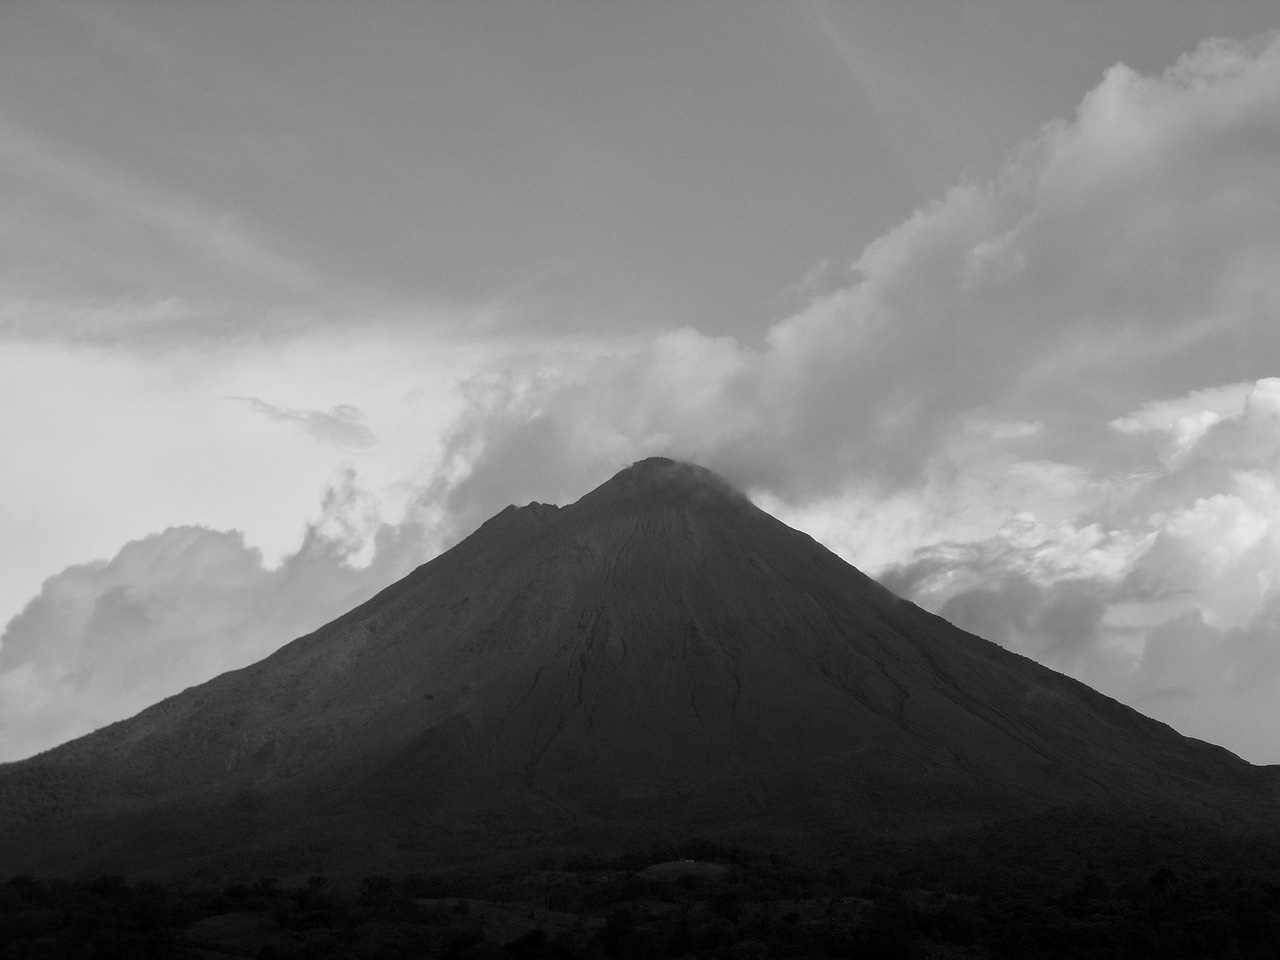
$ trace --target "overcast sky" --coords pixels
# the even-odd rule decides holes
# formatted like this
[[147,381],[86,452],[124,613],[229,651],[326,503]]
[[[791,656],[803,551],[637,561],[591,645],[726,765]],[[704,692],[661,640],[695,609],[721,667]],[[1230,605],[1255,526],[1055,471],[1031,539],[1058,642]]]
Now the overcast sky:
[[31,0],[0,5],[0,623],[0,760],[41,750],[266,653],[361,601],[510,502],[570,502],[636,458],[662,453],[704,463],[896,590],[957,623],[1256,762],[1280,762],[1280,293],[1280,46],[1274,0],[972,0],[636,3]]

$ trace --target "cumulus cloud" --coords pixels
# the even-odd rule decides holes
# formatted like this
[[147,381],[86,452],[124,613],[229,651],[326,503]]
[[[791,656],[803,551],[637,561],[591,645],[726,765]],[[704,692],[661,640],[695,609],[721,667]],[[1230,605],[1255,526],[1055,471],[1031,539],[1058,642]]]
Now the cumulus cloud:
[[272,421],[297,424],[316,440],[342,448],[357,448],[374,446],[378,439],[364,423],[365,415],[358,407],[344,404],[336,406],[327,411],[298,409],[277,406],[254,397],[232,397],[231,399],[244,402],[255,412]]
[[881,573],[884,583],[968,629],[1072,674],[1195,735],[1227,744],[1254,760],[1280,761],[1280,743],[1274,735],[1274,705],[1280,698],[1280,490],[1280,379],[1266,378],[1250,384],[1231,384],[1152,402],[1110,423],[1113,430],[1146,455],[1141,471],[1096,477],[1094,497],[1068,521],[1050,528],[1027,515],[1015,516],[990,537],[927,544]]
[[[247,665],[346,611],[424,560],[433,543],[412,521],[397,525],[379,522],[349,475],[328,491],[319,518],[308,527],[300,547],[272,569],[238,532],[179,526],[127,543],[113,558],[71,567],[47,579],[38,595],[8,624],[0,638],[0,760],[22,757],[132,714],[162,698],[223,671]],[[365,564],[354,562],[361,553],[369,554]]]
[[973,419],[1023,425],[1063,459],[1115,435],[1104,425],[1153,399],[1261,377],[1280,346],[1280,280],[1273,269],[1280,243],[1280,42],[1274,37],[1248,44],[1209,41],[1161,76],[1146,77],[1118,64],[1083,101],[1073,119],[1048,125],[1011,156],[999,179],[958,186],[871,245],[854,266],[855,283],[810,303],[751,343],[680,329],[584,363],[567,357],[557,371],[544,368],[501,410],[489,396],[471,426],[476,472],[506,470],[505,444],[516,448],[538,432],[566,475],[600,458],[667,448],[721,468],[741,481],[798,499],[831,493],[853,476],[878,479],[885,488],[920,482],[933,458]]

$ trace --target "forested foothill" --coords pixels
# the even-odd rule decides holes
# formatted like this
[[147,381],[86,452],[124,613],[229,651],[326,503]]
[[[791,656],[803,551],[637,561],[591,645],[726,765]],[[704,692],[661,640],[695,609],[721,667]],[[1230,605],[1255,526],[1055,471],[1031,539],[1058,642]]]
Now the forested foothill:
[[1084,958],[1275,957],[1280,938],[1280,838],[1206,833],[1200,824],[1174,821],[1134,821],[1077,811],[989,829],[951,840],[864,847],[806,859],[702,838],[608,858],[546,852],[528,870],[466,869],[400,876],[265,878],[215,884],[193,880],[12,877],[0,883],[0,958],[166,958],[420,958],[695,958]]

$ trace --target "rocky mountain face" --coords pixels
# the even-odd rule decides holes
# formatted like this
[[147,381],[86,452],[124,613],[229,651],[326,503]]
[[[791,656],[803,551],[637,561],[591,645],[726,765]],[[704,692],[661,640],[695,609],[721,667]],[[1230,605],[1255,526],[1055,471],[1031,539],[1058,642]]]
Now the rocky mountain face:
[[341,618],[253,665],[185,691],[131,718],[23,762],[0,765],[0,859],[12,871],[283,873],[312,869],[385,871],[542,848],[581,850],[700,834],[803,844],[857,836],[921,836],[1047,809],[1087,805],[1167,811],[1215,823],[1258,823],[1280,811],[1276,773],[1189,738],[1057,673],[971,635],[896,597],[811,539],[767,515],[709,470],[656,458],[636,463],[572,505],[509,507],[448,551]]

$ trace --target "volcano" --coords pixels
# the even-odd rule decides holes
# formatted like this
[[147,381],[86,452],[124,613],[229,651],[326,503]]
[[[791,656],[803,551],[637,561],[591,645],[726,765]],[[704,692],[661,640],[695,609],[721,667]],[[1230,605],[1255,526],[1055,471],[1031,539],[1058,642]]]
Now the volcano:
[[811,539],[762,511],[718,476],[699,467],[655,457],[638,462],[569,506],[508,507],[449,550],[340,618],[255,664],[180,693],[129,719],[24,761],[0,766],[0,859],[14,871],[63,872],[390,870],[540,848],[583,849],[663,838],[718,834],[801,843],[855,835],[886,836],[943,832],[1036,811],[1085,806],[1168,811],[1217,823],[1230,816],[1258,822],[1277,813],[1276,776],[1220,748],[1188,738],[1077,682],[967,633],[899,598]]

